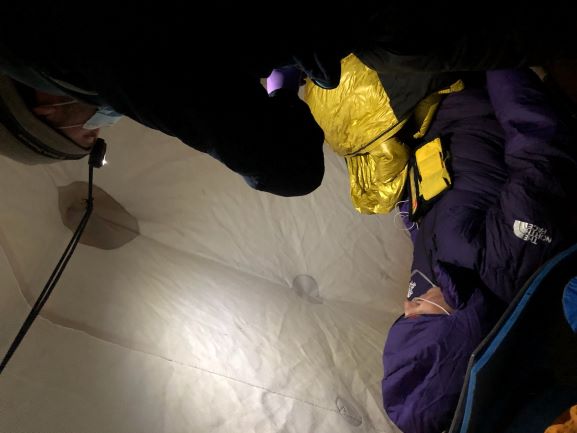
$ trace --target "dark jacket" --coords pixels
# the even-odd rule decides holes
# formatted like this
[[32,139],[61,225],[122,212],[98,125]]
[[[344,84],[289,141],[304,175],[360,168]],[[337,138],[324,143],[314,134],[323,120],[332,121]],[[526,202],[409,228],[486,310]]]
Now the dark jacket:
[[[471,89],[447,96],[440,108],[426,140],[439,136],[451,153],[450,165],[454,181],[454,187],[445,193],[421,221],[415,243],[413,269],[419,269],[433,279],[437,265],[469,271],[477,275],[481,282],[498,297],[508,303],[533,272],[548,259],[577,240],[577,189],[573,178],[577,168],[577,144],[569,126],[556,112],[536,75],[527,71],[495,71],[487,73],[487,89]],[[452,306],[458,307],[459,301],[455,299]],[[422,289],[415,287],[414,292],[419,293]]]
[[456,310],[450,315],[426,315],[415,318],[400,318],[390,329],[383,355],[384,375],[382,383],[384,407],[391,418],[405,433],[438,433],[449,427],[464,380],[469,356],[494,325],[506,307],[530,276],[550,258],[577,241],[577,191],[574,178],[577,171],[577,136],[554,108],[536,75],[528,70],[501,70],[487,73],[486,88],[472,88],[447,96],[440,106],[426,141],[439,136],[450,151],[453,184],[423,217],[417,231],[413,231],[414,253],[408,299],[422,295],[433,285],[440,287],[447,301]]
[[[187,2],[170,1],[133,8],[123,2],[100,4],[92,8],[79,8],[77,2],[67,1],[13,2],[4,6],[0,19],[0,56],[22,66],[29,66],[43,75],[98,94],[96,98],[138,122],[176,137],[197,150],[208,153],[245,178],[255,188],[286,196],[306,194],[319,186],[323,176],[323,134],[306,105],[295,95],[280,90],[270,98],[260,83],[275,67],[291,64],[299,65],[311,78],[331,86],[338,84],[341,58],[352,52],[384,74],[390,69],[436,72],[464,68],[475,69],[504,61],[498,56],[484,56],[481,63],[463,52],[474,33],[459,25],[460,4],[454,0],[426,3],[420,8],[400,2],[365,0],[346,8],[327,0],[306,3],[302,8],[268,2],[207,1],[199,9]],[[421,79],[400,82],[430,92],[431,77],[425,73]],[[400,98],[411,97],[409,103],[400,104],[400,109],[409,108],[423,96],[404,88],[399,91]],[[507,53],[516,63],[525,61],[524,53]],[[480,49],[492,54],[500,51],[481,43]],[[532,26],[530,34],[538,33],[542,27]]]

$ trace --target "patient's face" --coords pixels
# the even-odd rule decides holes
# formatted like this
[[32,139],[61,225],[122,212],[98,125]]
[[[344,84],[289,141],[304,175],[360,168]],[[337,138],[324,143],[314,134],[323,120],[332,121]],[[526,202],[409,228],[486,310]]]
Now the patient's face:
[[440,288],[435,286],[430,288],[427,292],[420,297],[410,300],[405,300],[404,305],[404,311],[405,317],[417,317],[423,314],[437,314],[446,315],[445,309],[448,313],[452,313],[454,309],[448,305]]
[[33,107],[32,111],[47,123],[74,142],[85,148],[91,148],[99,134],[99,129],[95,129],[89,130],[82,127],[83,123],[85,122],[96,112],[97,107],[79,102],[71,104],[66,104],[72,100],[68,96],[52,95],[36,90],[36,101],[38,105]]

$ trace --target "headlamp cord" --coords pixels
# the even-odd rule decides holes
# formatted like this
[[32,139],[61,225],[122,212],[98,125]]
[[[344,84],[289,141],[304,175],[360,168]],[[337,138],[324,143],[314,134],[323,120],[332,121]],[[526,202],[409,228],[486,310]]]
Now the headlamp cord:
[[88,189],[85,212],[80,222],[69,243],[35,303],[1,362],[0,367],[0,375],[3,371],[25,336],[51,294],[73,253],[86,226],[93,209],[93,169],[102,167],[106,150],[106,144],[103,139],[98,138],[90,153],[89,160]]

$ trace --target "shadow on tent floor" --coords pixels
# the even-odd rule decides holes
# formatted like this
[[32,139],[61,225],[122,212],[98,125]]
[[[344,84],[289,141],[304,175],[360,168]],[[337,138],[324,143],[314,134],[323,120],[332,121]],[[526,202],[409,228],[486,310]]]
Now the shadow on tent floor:
[[[458,406],[449,433],[542,433],[559,415],[577,402],[577,341],[576,324],[570,325],[566,319],[567,301],[572,301],[575,308],[577,290],[567,291],[568,284],[577,274],[577,244],[552,259],[537,271],[524,287],[493,330],[472,355]],[[577,278],[570,283],[573,289],[577,288]]]

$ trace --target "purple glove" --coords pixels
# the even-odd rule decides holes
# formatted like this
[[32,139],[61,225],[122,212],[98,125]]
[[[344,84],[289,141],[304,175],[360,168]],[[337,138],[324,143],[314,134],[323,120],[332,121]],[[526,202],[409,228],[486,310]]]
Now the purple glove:
[[304,84],[304,78],[301,70],[292,66],[288,66],[278,69],[274,69],[267,79],[266,87],[269,94],[281,88],[287,89],[297,93],[300,85]]

